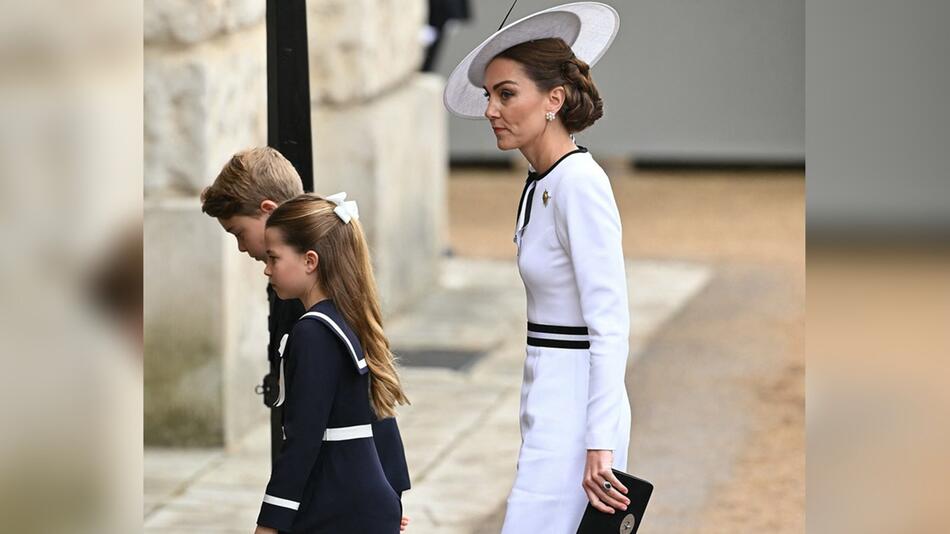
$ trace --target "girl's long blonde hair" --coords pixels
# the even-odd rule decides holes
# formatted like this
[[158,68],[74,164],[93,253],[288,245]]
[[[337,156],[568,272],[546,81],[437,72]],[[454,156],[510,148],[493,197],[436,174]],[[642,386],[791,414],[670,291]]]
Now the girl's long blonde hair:
[[312,250],[319,256],[317,278],[322,290],[335,304],[359,338],[370,373],[370,395],[373,408],[379,418],[396,416],[396,406],[410,403],[401,385],[389,342],[384,332],[376,285],[367,244],[360,222],[354,218],[345,224],[334,211],[336,204],[314,194],[306,193],[285,202],[272,212],[266,223],[267,228],[279,228],[286,242],[300,253]]

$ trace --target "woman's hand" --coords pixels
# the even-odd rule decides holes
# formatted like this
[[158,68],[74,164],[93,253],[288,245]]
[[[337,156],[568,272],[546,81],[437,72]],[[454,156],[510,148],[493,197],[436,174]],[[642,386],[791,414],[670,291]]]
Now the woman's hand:
[[[588,450],[583,483],[583,487],[593,507],[601,512],[613,514],[615,510],[624,511],[631,501],[624,495],[629,491],[615,476],[612,471],[612,450]],[[604,486],[604,481],[609,481],[612,487],[608,491]]]
[[255,530],[254,534],[278,534],[277,530],[272,528],[260,526],[257,526]]
[[400,531],[405,531],[410,521],[410,519],[406,516],[402,516],[400,527]]

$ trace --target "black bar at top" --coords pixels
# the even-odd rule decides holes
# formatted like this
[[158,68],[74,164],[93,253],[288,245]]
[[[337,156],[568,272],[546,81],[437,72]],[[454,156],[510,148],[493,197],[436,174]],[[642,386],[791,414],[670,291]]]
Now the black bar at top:
[[301,178],[304,191],[313,192],[313,173],[307,27],[306,0],[266,0],[267,51],[267,77],[268,145],[278,150],[293,164]]

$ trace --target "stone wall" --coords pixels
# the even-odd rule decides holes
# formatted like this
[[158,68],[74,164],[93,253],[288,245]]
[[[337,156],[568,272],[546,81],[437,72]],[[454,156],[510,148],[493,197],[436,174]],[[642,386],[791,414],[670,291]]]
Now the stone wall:
[[358,200],[363,224],[370,244],[384,312],[393,314],[409,305],[437,275],[438,258],[447,241],[446,229],[447,225],[445,178],[447,163],[446,121],[441,100],[442,80],[432,75],[416,75],[396,90],[385,93],[365,105],[346,107],[315,105],[312,114],[314,138],[315,186],[318,192],[329,194],[345,190],[349,198]]
[[266,41],[263,1],[153,1],[145,3],[145,163],[145,439],[147,444],[209,446],[230,444],[267,414],[253,388],[266,371],[266,299],[262,265],[239,253],[232,238],[200,210],[199,194],[236,149],[266,144]]
[[225,235],[215,221],[201,213],[197,197],[150,199],[146,199],[144,236],[145,240],[145,438],[147,444],[210,446],[234,442],[251,424],[267,414],[252,388],[266,372],[267,310],[262,265],[237,252],[234,242]]
[[[236,150],[266,144],[266,38],[264,1],[239,0],[145,1],[145,331],[145,440],[150,445],[229,446],[252,426],[266,419],[268,413],[252,390],[266,371],[266,304],[263,265],[238,252],[233,239],[200,210],[199,194]],[[418,35],[426,17],[423,0],[307,0],[314,151],[314,191],[325,195],[344,190],[361,205],[361,221],[367,231],[385,314],[390,315],[407,308],[436,277],[437,259],[446,243],[446,117],[441,104],[441,79],[416,72],[423,57]]]
[[420,31],[426,20],[426,2],[418,0],[308,0],[308,26],[311,97],[315,104],[352,105],[374,99],[387,90],[403,84],[416,73],[423,59],[423,51],[419,43]]
[[447,121],[441,99],[442,79],[417,73],[424,54],[418,37],[426,19],[425,2],[397,0],[312,0],[308,3],[315,191],[324,195],[346,190],[348,198],[358,200],[371,248],[384,311],[390,315],[409,305],[436,276],[437,259],[446,243],[445,180],[447,169]]

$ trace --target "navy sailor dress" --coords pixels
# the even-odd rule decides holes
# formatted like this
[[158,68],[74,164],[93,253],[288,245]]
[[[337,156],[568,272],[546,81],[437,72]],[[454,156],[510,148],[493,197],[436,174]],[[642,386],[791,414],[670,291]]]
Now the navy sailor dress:
[[[382,419],[373,419],[373,436],[384,471],[391,486],[400,495],[411,488],[409,473],[400,431],[395,416]],[[298,320],[306,311],[299,299],[280,300],[269,283],[267,292],[270,305],[269,319],[271,338],[268,345],[269,357],[282,361],[289,333]],[[284,395],[281,395],[278,406],[283,406]],[[285,388],[282,381],[280,391]]]
[[386,477],[374,442],[373,431],[374,414],[369,397],[369,370],[358,338],[330,299],[317,302],[295,324],[286,343],[284,378],[286,397],[284,404],[284,443],[274,464],[257,521],[258,525],[274,528],[281,532],[398,534],[402,510],[401,501]]

